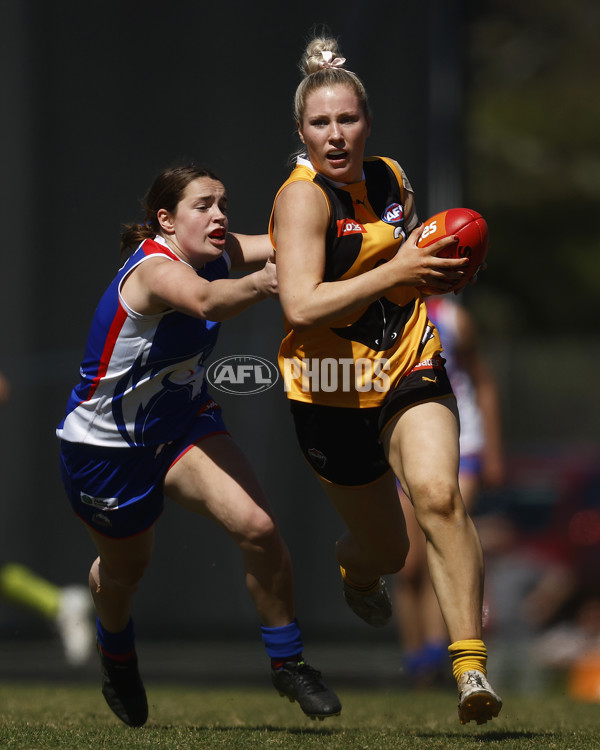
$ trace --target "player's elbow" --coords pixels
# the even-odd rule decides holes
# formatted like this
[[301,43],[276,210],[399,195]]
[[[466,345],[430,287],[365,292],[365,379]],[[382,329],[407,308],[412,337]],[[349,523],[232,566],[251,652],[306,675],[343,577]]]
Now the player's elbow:
[[317,322],[309,307],[293,305],[283,310],[287,321],[292,328],[297,331],[302,331],[313,327]]
[[302,331],[318,325],[322,322],[319,316],[319,309],[316,297],[312,290],[304,290],[302,294],[296,292],[292,295],[288,295],[282,290],[280,284],[280,301],[286,319],[289,325],[296,331]]
[[210,300],[204,300],[198,302],[191,313],[194,316],[203,320],[217,323],[222,322],[233,316],[235,313],[228,309],[227,305],[219,304]]

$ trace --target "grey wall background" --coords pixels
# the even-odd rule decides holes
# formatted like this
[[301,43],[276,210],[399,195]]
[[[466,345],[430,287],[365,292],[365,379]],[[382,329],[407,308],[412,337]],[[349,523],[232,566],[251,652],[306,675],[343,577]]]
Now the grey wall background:
[[[12,398],[1,414],[2,513],[0,517],[0,561],[19,560],[57,583],[84,582],[94,551],[81,524],[72,515],[59,481],[55,430],[76,377],[88,327],[97,300],[119,265],[118,245],[121,223],[139,218],[139,201],[158,170],[184,157],[213,167],[228,187],[231,229],[251,233],[265,232],[274,194],[288,172],[287,158],[296,146],[291,108],[300,74],[296,66],[312,26],[325,23],[340,40],[349,66],[365,81],[375,116],[369,151],[394,156],[403,164],[415,189],[422,219],[460,192],[460,131],[461,80],[454,67],[464,46],[460,0],[308,2],[297,5],[272,1],[203,3],[175,0],[170,2],[6,0],[0,8],[0,69],[3,107],[0,122],[2,241],[2,314],[0,366],[12,383]],[[219,396],[228,426],[248,454],[274,506],[295,561],[298,614],[305,629],[319,634],[380,637],[347,613],[341,595],[333,544],[341,526],[298,453],[283,391],[275,389],[253,397]],[[242,635],[255,632],[256,618],[244,586],[239,554],[233,544],[207,522],[170,505],[159,524],[155,559],[138,595],[135,613],[139,636]],[[249,353],[275,361],[282,328],[279,306],[270,300],[225,325],[214,357]],[[29,633],[39,627],[32,617],[0,604],[0,638]],[[495,352],[504,374],[513,375],[517,356],[536,357],[536,352],[500,343]],[[519,412],[519,383],[512,380],[508,422]],[[541,395],[536,419],[557,430]],[[432,145],[432,129],[445,137],[448,148]],[[534,434],[534,421],[519,425],[527,438]],[[591,409],[581,417],[592,430]]]

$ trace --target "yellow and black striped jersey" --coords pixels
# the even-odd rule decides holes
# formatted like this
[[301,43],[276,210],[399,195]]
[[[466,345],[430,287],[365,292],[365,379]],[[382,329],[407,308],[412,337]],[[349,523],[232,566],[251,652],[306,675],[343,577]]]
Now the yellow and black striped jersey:
[[[279,363],[288,397],[310,403],[357,408],[378,406],[389,391],[417,364],[438,354],[441,348],[437,331],[429,322],[423,297],[415,287],[398,286],[377,300],[328,325],[295,332],[285,320],[286,334],[279,351]],[[293,181],[312,181],[323,193],[329,205],[329,223],[326,237],[325,282],[355,277],[394,257],[403,241],[418,223],[412,189],[400,165],[388,158],[375,157],[364,160],[364,180],[350,184],[334,184],[315,171],[306,157],[299,157],[297,165],[276,195]],[[273,240],[273,213],[269,229]]]

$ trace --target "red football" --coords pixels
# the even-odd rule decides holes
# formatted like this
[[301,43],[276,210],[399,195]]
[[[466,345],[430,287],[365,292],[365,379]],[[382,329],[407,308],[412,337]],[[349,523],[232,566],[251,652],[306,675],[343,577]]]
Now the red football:
[[[466,274],[451,291],[457,291],[465,286],[477,272],[485,260],[489,245],[488,228],[485,219],[476,211],[465,208],[453,208],[438,213],[428,219],[424,224],[423,231],[417,244],[421,247],[426,247],[447,236],[454,235],[459,238],[458,242],[448,246],[438,253],[438,257],[455,258],[469,257],[469,263],[464,269]],[[427,287],[420,287],[427,294],[437,294],[442,293]]]

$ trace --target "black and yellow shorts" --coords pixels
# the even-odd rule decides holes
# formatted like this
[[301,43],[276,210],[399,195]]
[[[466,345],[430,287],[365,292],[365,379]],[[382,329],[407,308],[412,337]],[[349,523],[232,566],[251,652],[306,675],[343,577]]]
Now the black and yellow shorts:
[[390,468],[380,439],[384,430],[395,417],[408,408],[422,402],[446,398],[454,394],[444,366],[444,359],[439,356],[418,365],[400,381],[397,387],[389,392],[380,406],[369,408],[352,408],[336,407],[291,400],[290,406],[294,420],[297,437],[303,454],[315,472],[326,481],[344,486],[360,486],[374,481],[384,475]]

